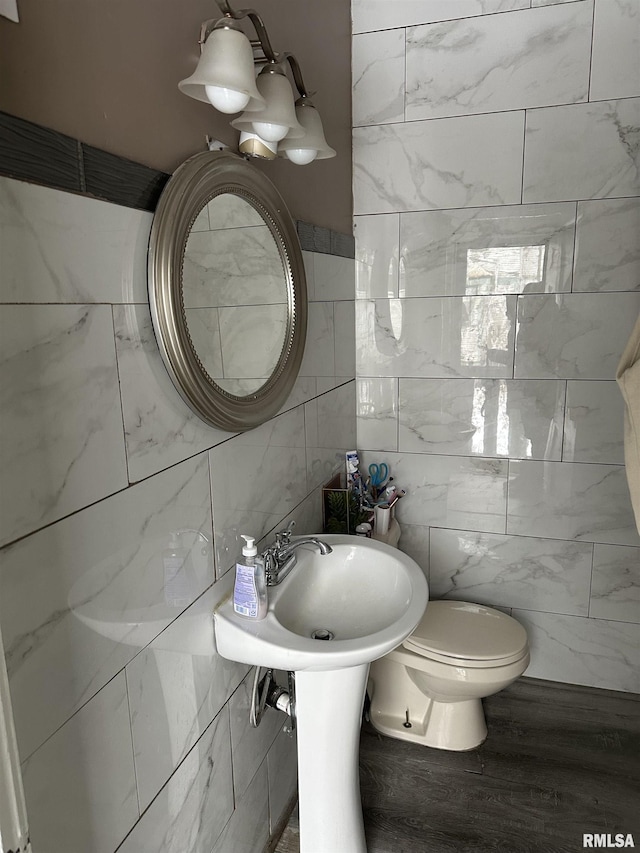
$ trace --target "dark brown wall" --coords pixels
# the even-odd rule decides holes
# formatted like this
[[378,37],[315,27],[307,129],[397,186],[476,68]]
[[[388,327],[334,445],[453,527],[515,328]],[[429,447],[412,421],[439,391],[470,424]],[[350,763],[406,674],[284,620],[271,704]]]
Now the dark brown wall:
[[[180,94],[176,82],[192,73],[198,58],[200,22],[219,15],[215,0],[21,0],[19,25],[0,17],[0,110],[68,135],[109,152],[170,173],[185,159],[203,148],[206,133],[236,148],[237,135],[226,118],[213,108]],[[253,0],[249,5],[263,17],[275,50],[293,52],[300,62],[307,88],[318,93],[313,100],[321,113],[328,142],[338,151],[338,157],[299,167],[282,160],[259,165],[280,189],[294,217],[349,234],[352,229],[350,80],[350,0]]]

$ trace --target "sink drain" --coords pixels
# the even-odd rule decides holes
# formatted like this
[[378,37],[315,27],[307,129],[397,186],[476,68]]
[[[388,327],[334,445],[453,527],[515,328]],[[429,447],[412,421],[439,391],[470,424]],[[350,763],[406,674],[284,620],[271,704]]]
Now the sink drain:
[[325,641],[334,639],[334,634],[329,630],[325,628],[319,628],[311,632],[311,638],[318,640],[325,640]]

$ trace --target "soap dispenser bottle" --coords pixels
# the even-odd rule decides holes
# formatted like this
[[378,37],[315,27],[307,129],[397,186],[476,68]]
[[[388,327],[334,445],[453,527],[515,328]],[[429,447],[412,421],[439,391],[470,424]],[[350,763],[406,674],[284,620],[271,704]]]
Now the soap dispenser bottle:
[[235,613],[243,617],[257,621],[264,619],[267,613],[267,595],[264,565],[262,559],[258,557],[254,538],[243,534],[242,538],[247,542],[242,551],[242,560],[236,564],[236,571],[233,600]]

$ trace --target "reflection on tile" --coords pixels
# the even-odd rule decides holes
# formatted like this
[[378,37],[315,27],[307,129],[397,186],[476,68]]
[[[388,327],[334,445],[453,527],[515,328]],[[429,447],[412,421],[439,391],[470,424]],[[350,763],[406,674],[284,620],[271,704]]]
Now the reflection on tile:
[[528,8],[531,0],[423,0],[419,3],[414,0],[393,0],[392,4],[381,3],[380,0],[353,0],[352,7],[354,33],[386,28],[401,27],[423,23],[489,14],[496,12]]
[[464,376],[508,377],[512,375],[515,310],[515,296],[494,296],[357,301],[356,318],[357,365],[359,374],[373,376],[455,377]]
[[355,380],[324,394],[305,406],[308,490],[322,485],[330,479],[337,467],[343,468],[345,451],[356,447],[355,393],[356,395]]
[[112,853],[138,818],[138,810],[124,672],[120,673],[22,765],[22,771],[33,847],[45,851],[95,851],[95,853]]
[[233,780],[236,800],[240,800],[267,754],[287,718],[282,712],[268,707],[258,728],[251,727],[249,720],[253,679],[253,669],[235,692],[228,703],[231,722],[231,737],[233,761]]
[[141,810],[145,809],[206,729],[247,673],[248,667],[221,658],[214,649],[213,633],[208,643],[194,640],[194,634],[201,630],[199,623],[211,620],[211,613],[222,595],[214,588],[202,597],[127,665],[127,677],[139,801]]
[[0,302],[45,303],[143,302],[147,300],[146,258],[152,214],[74,194],[2,177],[0,181],[0,242],[2,257],[2,276],[0,280]]
[[209,455],[212,477],[211,482],[217,574],[219,578],[231,567],[240,551],[241,534],[251,535],[258,539],[271,529],[307,495],[304,425],[304,415],[300,407],[275,418],[212,449]]
[[[286,334],[288,308],[285,304],[273,304],[256,306],[242,306],[219,309],[220,336],[223,364],[223,373],[226,378],[240,379],[266,377],[270,376],[279,360]],[[263,382],[256,382],[254,388],[259,387]]]
[[0,615],[21,755],[24,759],[113,676],[209,586],[213,579],[210,502],[207,459],[199,456],[86,509],[5,549],[0,577]]
[[335,376],[334,327],[334,307],[332,302],[315,302],[308,305],[308,313],[307,334],[304,354],[300,370],[300,376]]
[[380,214],[382,215],[356,217],[354,221],[354,230],[356,241],[356,298],[392,298],[398,295],[398,272],[399,214]]
[[564,382],[536,381],[461,379],[399,379],[399,401],[398,450],[406,452],[439,453],[469,456],[508,456],[514,458],[561,459],[564,394]]
[[640,194],[639,150],[634,141],[640,124],[640,98],[552,107],[527,111],[526,127],[523,202],[530,202],[632,196]]
[[137,481],[229,438],[230,433],[207,426],[183,401],[172,383],[161,359],[152,326],[148,306],[115,306],[114,317],[120,386],[124,419],[128,466],[130,481]]
[[254,853],[265,849],[269,836],[269,819],[268,796],[269,790],[267,766],[268,762],[264,761],[241,800],[236,803],[236,808],[211,852],[212,853]]
[[3,389],[0,410],[0,465],[3,475],[3,487],[0,491],[0,544],[12,541],[125,487],[127,478],[111,310],[109,306],[87,305],[10,305],[3,308],[0,318],[0,383]]
[[395,29],[354,36],[352,42],[352,80],[353,126],[371,125],[404,120],[405,39],[404,29]]
[[612,381],[568,381],[567,386],[567,405],[564,430],[563,460],[571,462],[589,462],[611,464],[624,464],[623,430],[624,412],[624,401],[616,382]]
[[219,308],[185,308],[185,315],[188,331],[195,349],[203,366],[211,378],[221,378],[223,374],[223,365],[220,338]]
[[524,111],[519,111],[357,128],[353,130],[355,214],[379,213],[409,210],[481,206],[520,203]]
[[430,567],[429,564],[429,548],[430,528],[424,525],[404,523],[401,529],[401,535],[398,547],[418,564],[428,579]]
[[190,308],[269,304],[287,299],[280,253],[269,228],[265,225],[249,228],[231,228],[218,231],[194,232],[190,235],[185,251],[183,273],[185,306]]
[[236,228],[244,228],[263,225],[263,219],[259,212],[253,208],[251,204],[243,198],[229,193],[225,193],[217,196],[208,203],[206,207],[208,218],[208,228],[212,230]]
[[195,745],[120,848],[118,853],[183,853],[187,850],[196,853],[209,853],[234,809],[228,711],[224,708]]
[[590,99],[594,100],[640,96],[640,11],[636,0],[596,0],[594,21],[591,78]]
[[635,545],[640,543],[630,502],[624,467],[617,466],[528,461],[511,461],[508,503],[507,533],[614,544]]
[[640,623],[640,548],[605,545],[594,545],[594,551],[590,614],[594,618]]
[[544,12],[524,10],[516,14],[491,15],[414,27],[407,30],[406,68],[406,121],[580,102],[588,98],[592,11],[592,1],[555,7]]
[[295,734],[291,735],[281,731],[274,742],[267,756],[269,787],[270,829],[272,834],[276,829],[279,821],[297,791],[297,752]]
[[314,256],[314,278],[315,282],[314,299],[318,301],[329,301],[354,300],[355,261],[351,258],[346,258],[317,252]]
[[357,381],[357,446],[361,449],[397,451],[397,427],[398,404],[397,380],[391,377],[387,378],[367,378],[359,377]]
[[459,210],[415,212],[400,214],[401,277],[400,296],[476,295],[484,294],[569,291],[571,287],[571,269],[574,237],[575,203],[511,206]]
[[540,613],[522,610],[514,610],[513,615],[527,630],[531,652],[531,662],[526,672],[527,677],[539,677],[556,681],[586,685],[606,689],[640,692],[640,677],[637,665],[637,650],[640,645],[640,630],[638,625],[580,617]]
[[588,612],[591,576],[592,546],[586,543],[508,536],[453,530],[432,529],[430,553],[430,595],[436,598],[448,598],[541,611],[586,616]]
[[598,294],[594,293],[554,295],[535,295],[518,297],[518,330],[516,339],[515,378],[613,379],[622,351],[635,323],[640,307],[640,293]]
[[335,341],[335,371],[336,377],[355,378],[355,306],[353,301],[335,302],[334,307]]
[[401,526],[409,524],[505,533],[507,468],[507,461],[495,459],[484,459],[404,453],[385,453],[381,460],[380,455],[367,451],[362,456],[361,468],[366,468],[372,461],[383,461],[387,463],[395,480],[408,494],[397,504],[397,517]]
[[637,237],[640,232],[640,199],[604,199],[578,203],[578,215],[576,237],[576,249],[573,291],[623,291],[640,290],[640,242]]

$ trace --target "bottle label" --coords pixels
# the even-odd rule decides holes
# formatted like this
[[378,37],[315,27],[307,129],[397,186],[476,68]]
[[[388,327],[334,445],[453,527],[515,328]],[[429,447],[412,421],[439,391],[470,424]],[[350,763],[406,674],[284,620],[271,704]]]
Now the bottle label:
[[237,564],[236,569],[236,575],[234,591],[234,611],[238,614],[252,618],[256,618],[258,614],[258,598],[254,575],[255,567]]

